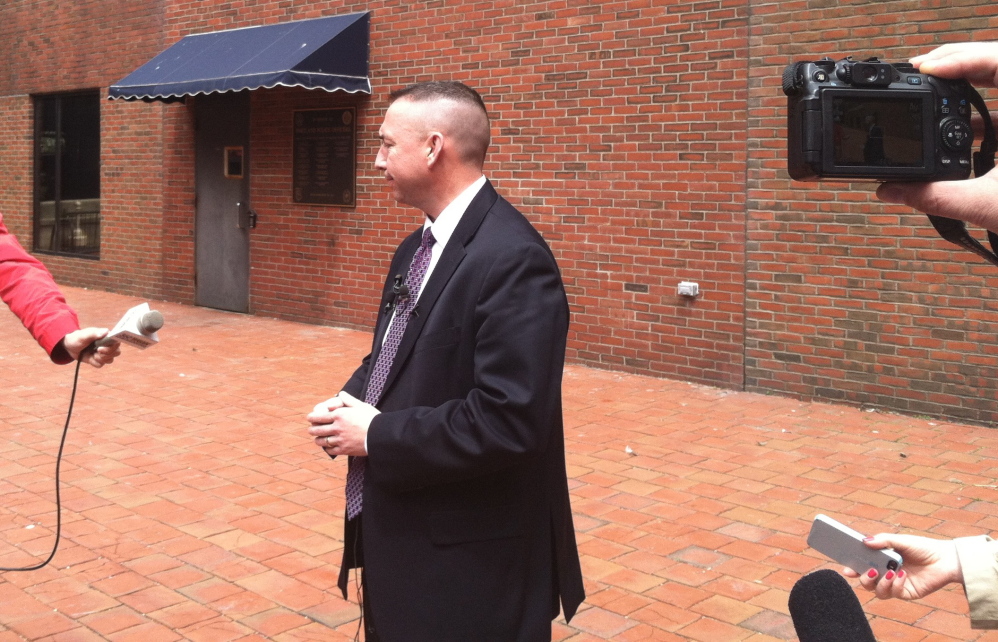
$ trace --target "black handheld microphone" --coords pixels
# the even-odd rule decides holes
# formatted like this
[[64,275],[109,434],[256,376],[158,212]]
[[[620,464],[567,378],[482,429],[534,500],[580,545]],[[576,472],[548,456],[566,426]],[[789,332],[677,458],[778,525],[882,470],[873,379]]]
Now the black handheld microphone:
[[860,603],[849,583],[836,570],[824,569],[806,575],[795,583],[789,595],[789,611],[800,642],[877,642]]

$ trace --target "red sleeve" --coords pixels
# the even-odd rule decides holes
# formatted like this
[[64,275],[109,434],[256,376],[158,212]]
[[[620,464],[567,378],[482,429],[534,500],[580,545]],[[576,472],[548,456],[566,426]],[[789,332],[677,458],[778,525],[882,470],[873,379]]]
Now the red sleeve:
[[15,237],[8,232],[0,214],[0,297],[20,320],[55,363],[67,363],[72,360],[64,350],[55,350],[65,335],[79,329],[78,316],[67,303],[50,273],[43,264],[24,250]]

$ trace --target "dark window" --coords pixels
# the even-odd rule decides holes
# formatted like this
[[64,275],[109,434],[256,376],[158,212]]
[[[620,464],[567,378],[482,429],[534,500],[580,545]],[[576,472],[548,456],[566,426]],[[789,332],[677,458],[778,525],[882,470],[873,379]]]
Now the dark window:
[[34,251],[99,258],[100,240],[100,100],[98,92],[37,96],[35,106],[35,180]]

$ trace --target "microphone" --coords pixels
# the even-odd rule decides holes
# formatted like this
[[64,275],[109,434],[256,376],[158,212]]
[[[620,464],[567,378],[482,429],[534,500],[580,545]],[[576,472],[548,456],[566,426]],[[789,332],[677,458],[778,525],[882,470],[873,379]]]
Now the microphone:
[[403,281],[403,276],[399,273],[395,278],[395,282],[393,286],[393,294],[394,292],[393,302],[398,300],[400,298],[404,300],[409,296],[409,288]]
[[795,630],[801,642],[877,642],[867,618],[855,593],[847,581],[833,569],[822,569],[806,575],[797,581],[790,592],[789,609]]
[[163,327],[164,323],[163,315],[158,310],[151,310],[142,315],[136,322],[136,326],[143,335],[148,335],[156,332]]
[[106,337],[95,342],[95,347],[107,346],[117,341],[142,349],[158,342],[157,331],[163,327],[164,323],[163,315],[158,311],[150,309],[148,303],[144,303],[129,309],[115,327],[110,331]]
[[389,311],[398,304],[399,299],[405,300],[409,295],[409,288],[403,281],[403,274],[397,274],[394,278],[394,282],[392,288],[392,293],[385,303],[384,308],[387,313]]

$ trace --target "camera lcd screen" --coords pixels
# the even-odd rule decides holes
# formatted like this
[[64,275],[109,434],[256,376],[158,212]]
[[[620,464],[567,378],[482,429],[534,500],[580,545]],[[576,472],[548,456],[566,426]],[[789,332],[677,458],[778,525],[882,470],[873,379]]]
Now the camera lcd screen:
[[921,167],[925,166],[923,144],[923,101],[919,96],[901,97],[851,96],[832,97],[833,137],[833,163],[839,167],[863,167],[904,168]]

